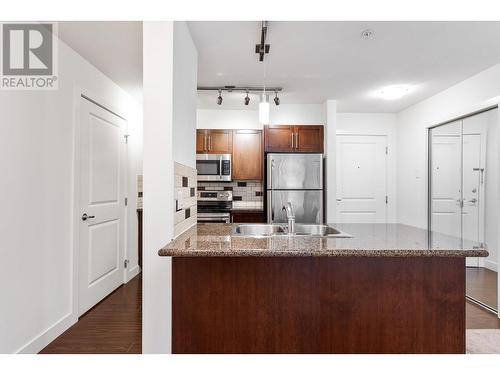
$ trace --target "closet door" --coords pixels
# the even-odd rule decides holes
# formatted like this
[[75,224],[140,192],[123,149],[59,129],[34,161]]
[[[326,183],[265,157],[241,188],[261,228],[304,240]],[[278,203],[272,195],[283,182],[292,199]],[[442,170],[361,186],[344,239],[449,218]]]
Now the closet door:
[[462,121],[458,121],[431,129],[430,134],[431,162],[431,171],[430,175],[431,185],[431,200],[430,204],[431,220],[431,230],[434,231],[457,237],[462,237],[462,194],[461,183],[462,177],[461,173],[462,153]]

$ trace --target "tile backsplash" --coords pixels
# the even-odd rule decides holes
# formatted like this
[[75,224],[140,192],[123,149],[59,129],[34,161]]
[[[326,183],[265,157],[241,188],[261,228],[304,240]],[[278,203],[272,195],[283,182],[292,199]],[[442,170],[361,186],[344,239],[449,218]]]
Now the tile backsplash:
[[174,214],[174,237],[176,237],[192,226],[197,223],[197,200],[196,193],[197,173],[196,169],[178,163],[174,163],[174,177],[175,181],[174,186],[175,201]]
[[198,182],[198,190],[231,190],[233,193],[233,208],[262,208],[263,202],[263,186],[262,182],[231,181],[233,182]]

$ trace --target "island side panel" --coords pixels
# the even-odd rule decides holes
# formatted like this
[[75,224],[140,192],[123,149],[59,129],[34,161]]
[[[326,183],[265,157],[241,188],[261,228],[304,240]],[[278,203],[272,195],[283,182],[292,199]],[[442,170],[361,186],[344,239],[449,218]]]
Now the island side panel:
[[410,258],[324,257],[181,257],[173,259],[173,353],[465,353],[465,258],[414,257]]

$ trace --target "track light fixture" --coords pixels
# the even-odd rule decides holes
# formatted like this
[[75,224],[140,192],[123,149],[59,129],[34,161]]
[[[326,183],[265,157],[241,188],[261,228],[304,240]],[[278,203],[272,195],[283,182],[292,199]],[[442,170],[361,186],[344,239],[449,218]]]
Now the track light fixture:
[[222,90],[219,89],[218,91],[219,95],[217,98],[217,104],[220,105],[222,104],[223,100],[222,96],[221,95]]
[[[199,91],[218,91],[218,96],[216,100],[217,105],[222,105],[223,101],[222,94],[223,91],[231,93],[237,92],[241,92],[246,94],[244,98],[244,105],[248,106],[251,100],[249,94],[252,93],[261,95],[262,93],[267,99],[268,97],[267,93],[274,91],[275,95],[274,101],[275,105],[280,105],[280,99],[278,96],[278,92],[282,92],[283,88],[275,86],[271,87],[257,86],[230,86],[198,86],[197,89]],[[269,99],[265,101],[269,104]]]
[[275,95],[274,102],[276,106],[279,106],[280,104],[280,99],[278,98],[277,91],[275,91]]

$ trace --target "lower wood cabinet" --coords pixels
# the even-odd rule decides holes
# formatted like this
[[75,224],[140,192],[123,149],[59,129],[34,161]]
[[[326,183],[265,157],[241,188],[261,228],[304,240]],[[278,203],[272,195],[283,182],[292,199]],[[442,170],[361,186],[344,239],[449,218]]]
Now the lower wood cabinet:
[[243,211],[233,211],[231,214],[231,222],[234,223],[265,223],[266,221],[266,216],[264,212],[265,211],[245,211],[241,210]]

